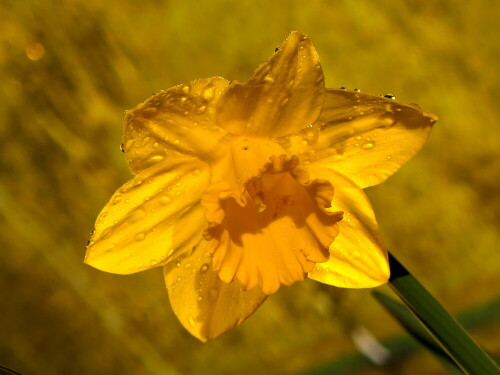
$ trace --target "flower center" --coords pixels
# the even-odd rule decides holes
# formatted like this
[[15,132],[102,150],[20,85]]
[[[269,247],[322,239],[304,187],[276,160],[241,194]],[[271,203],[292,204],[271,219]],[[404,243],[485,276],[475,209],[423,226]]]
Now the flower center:
[[222,280],[229,283],[236,279],[242,283],[247,291],[258,285],[265,294],[273,294],[282,284],[289,285],[305,278],[317,263],[328,260],[328,248],[338,233],[338,222],[342,217],[342,212],[332,213],[326,211],[333,196],[333,186],[326,180],[310,180],[307,171],[301,166],[297,157],[282,154],[279,146],[269,141],[251,140],[244,138],[236,141],[223,160],[213,167],[213,182],[204,195],[202,202],[206,209],[206,215],[210,225],[204,234],[214,255],[213,265]]

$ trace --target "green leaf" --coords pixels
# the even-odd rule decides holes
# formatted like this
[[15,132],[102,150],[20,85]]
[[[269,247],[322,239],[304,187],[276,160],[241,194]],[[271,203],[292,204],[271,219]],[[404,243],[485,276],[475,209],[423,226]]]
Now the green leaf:
[[389,297],[377,291],[373,291],[372,294],[376,300],[384,306],[398,321],[406,330],[414,338],[435,355],[446,368],[453,374],[462,375],[463,373],[451,358],[441,348],[434,339],[408,309],[408,308]]
[[498,375],[500,371],[498,367],[482,348],[480,348],[461,326],[409,272],[393,255],[389,253],[389,260],[391,271],[391,276],[388,283],[430,335],[465,374],[474,375]]

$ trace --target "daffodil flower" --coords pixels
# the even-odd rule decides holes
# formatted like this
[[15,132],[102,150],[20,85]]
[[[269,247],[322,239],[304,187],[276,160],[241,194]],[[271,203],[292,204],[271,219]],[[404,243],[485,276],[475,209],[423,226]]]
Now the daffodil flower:
[[395,172],[419,150],[424,143],[436,118],[414,106],[404,105],[390,98],[373,96],[354,91],[325,89],[323,73],[316,50],[305,35],[294,31],[268,61],[261,65],[247,82],[230,82],[220,77],[198,80],[160,92],[126,113],[123,146],[128,164],[135,177],[117,191],[99,215],[84,261],[99,270],[120,274],[128,274],[162,266],[172,307],[181,322],[191,334],[203,341],[213,338],[241,323],[282,285],[290,285],[307,277],[336,287],[371,288],[387,282],[389,275],[387,251],[383,248],[372,208],[362,189],[380,183]]

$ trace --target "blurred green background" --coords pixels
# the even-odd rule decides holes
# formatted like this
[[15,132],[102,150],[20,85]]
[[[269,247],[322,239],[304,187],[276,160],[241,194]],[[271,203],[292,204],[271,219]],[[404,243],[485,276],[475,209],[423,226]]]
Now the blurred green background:
[[[393,93],[401,102],[414,102],[440,117],[427,145],[413,161],[382,185],[368,190],[388,246],[453,314],[490,304],[499,296],[500,154],[500,77],[500,34],[498,30],[499,1],[370,1],[219,0],[207,1],[37,0],[1,1],[0,13],[0,364],[26,374],[78,374],[297,374],[329,364],[340,364],[334,373],[379,374],[445,374],[434,358],[422,351],[392,359],[386,366],[369,365],[358,355],[351,335],[363,327],[384,343],[403,335],[402,329],[374,301],[368,292],[326,288],[310,280],[281,290],[240,327],[207,344],[201,344],[183,329],[171,311],[160,268],[128,277],[103,273],[83,264],[85,246],[96,217],[115,189],[131,177],[119,148],[124,110],[132,107],[159,90],[198,78],[218,75],[244,81],[294,29],[308,34],[319,52],[328,87],[344,86],[375,94]],[[500,323],[478,318],[472,335],[490,351],[500,355]]]

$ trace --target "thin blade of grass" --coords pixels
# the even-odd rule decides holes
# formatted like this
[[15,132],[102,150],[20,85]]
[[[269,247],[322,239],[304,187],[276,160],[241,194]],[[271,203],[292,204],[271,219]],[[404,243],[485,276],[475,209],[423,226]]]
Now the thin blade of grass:
[[443,365],[451,374],[462,375],[463,373],[451,358],[442,350],[440,346],[408,309],[408,308],[384,294],[377,291],[373,291],[372,294],[377,301],[403,326],[408,333],[422,345],[428,349]]
[[433,338],[464,373],[472,375],[498,375],[500,371],[497,365],[488,355],[467,333],[462,327],[394,256],[389,253],[389,260],[391,271],[389,282],[390,286]]

